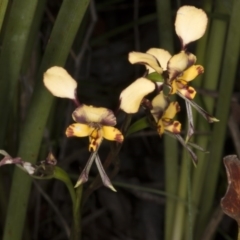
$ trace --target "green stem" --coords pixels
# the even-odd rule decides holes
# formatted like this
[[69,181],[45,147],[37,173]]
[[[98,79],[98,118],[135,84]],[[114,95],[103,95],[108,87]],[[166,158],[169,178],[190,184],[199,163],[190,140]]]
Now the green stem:
[[73,240],[80,240],[81,238],[81,213],[80,208],[81,210],[82,193],[83,188],[81,184],[76,190],[76,200],[74,208],[73,217],[73,225],[70,239]]
[[[166,135],[164,138],[164,152],[165,188],[166,192],[172,194],[177,194],[178,178],[178,143],[175,139],[170,137]],[[173,54],[174,50],[173,25],[171,9],[171,1],[165,0],[156,0],[157,12],[158,29],[159,41],[159,45],[160,47],[169,51]],[[164,225],[165,233],[165,240],[170,240],[171,238],[173,225],[175,214],[176,202],[172,199],[167,197],[166,201],[165,216],[165,227]]]
[[75,193],[73,185],[68,175],[64,170],[57,166],[56,166],[54,170],[54,178],[59,180],[65,183],[66,187],[67,187],[72,201],[73,207],[74,208],[76,204],[76,193]]
[[187,228],[188,240],[193,240],[193,214],[192,199],[192,195],[191,172],[191,163],[190,159],[187,159],[187,165],[188,175],[187,173],[188,180],[187,178],[188,184],[188,202],[188,223]]
[[[170,239],[175,240],[181,240],[183,236],[185,228],[186,210],[186,206],[181,202],[177,202],[176,207],[175,213],[175,217],[173,221],[172,238]],[[181,169],[179,180],[178,193],[178,197],[185,200],[186,202],[187,198],[188,176],[188,164],[189,159],[188,158],[187,151],[184,151],[183,153]]]

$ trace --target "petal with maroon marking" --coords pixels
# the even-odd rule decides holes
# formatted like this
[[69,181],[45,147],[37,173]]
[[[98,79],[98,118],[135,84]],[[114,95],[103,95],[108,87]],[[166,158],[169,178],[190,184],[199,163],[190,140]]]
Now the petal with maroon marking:
[[176,54],[168,61],[167,68],[169,74],[169,78],[170,82],[177,77],[182,73],[189,67],[195,63],[196,62],[196,58],[193,54],[185,52],[186,51],[182,51],[177,54]]
[[120,97],[120,108],[127,113],[136,113],[139,109],[141,102],[146,95],[154,91],[155,87],[155,84],[151,81],[145,78],[139,78],[121,92]]
[[196,77],[204,72],[204,70],[203,66],[199,65],[193,65],[187,69],[183,72],[183,75],[178,78],[188,82],[189,81],[191,81],[196,78]]
[[68,73],[64,68],[56,66],[49,68],[44,74],[44,76],[43,81],[45,86],[53,95],[57,97],[75,99],[75,92],[77,87],[77,83]]
[[128,59],[131,64],[142,64],[150,67],[160,74],[164,71],[163,70],[158,61],[153,55],[145,53],[137,52],[130,52],[128,56]]
[[89,140],[90,144],[89,145],[89,151],[91,151],[95,152],[99,147],[103,139],[103,132],[101,128],[96,128],[90,127],[90,131]]
[[170,86],[171,86],[170,94],[175,94],[177,92],[178,88],[178,86],[176,80],[173,80]]
[[199,9],[193,6],[184,6],[180,8],[179,8],[177,12],[175,23],[175,30],[182,43],[183,48],[185,48],[188,43],[195,41],[202,37],[205,32],[207,25],[208,19],[206,13],[201,9]]
[[178,121],[173,121],[172,123],[164,127],[164,129],[175,134],[179,134],[181,130],[181,123]]
[[184,87],[186,88],[178,89],[178,93],[179,92],[184,96],[187,98],[192,100],[195,96],[196,95],[196,91],[193,87],[189,86]]
[[123,142],[124,137],[123,136],[121,132],[116,128],[108,126],[103,126],[102,129],[103,133],[103,137],[108,140],[112,141],[116,141],[120,143]]
[[72,136],[80,137],[84,137],[89,136],[90,132],[90,127],[87,125],[86,124],[74,123],[75,124],[71,124],[66,130],[66,136],[69,137],[74,137]]
[[161,118],[165,119],[163,118],[169,119],[173,119],[175,117],[176,113],[180,111],[180,104],[179,106],[178,102],[174,101],[176,102],[171,102],[168,107],[164,113],[163,117]]
[[[160,65],[164,71],[167,70],[167,64],[171,57],[172,57],[170,53],[167,51],[163,49],[156,48],[153,48],[149,49],[146,53],[153,55],[158,61],[160,64]],[[149,69],[149,74],[153,72],[154,72],[156,71],[152,68],[147,66],[147,69]]]
[[116,118],[111,110],[107,109],[108,108],[98,107],[88,106],[83,104],[74,111],[72,115],[73,119],[77,122],[82,123],[98,123],[103,125],[112,126],[116,125]]
[[164,132],[164,127],[162,119],[159,119],[158,123],[157,124],[157,132],[159,133],[160,137],[161,137]]

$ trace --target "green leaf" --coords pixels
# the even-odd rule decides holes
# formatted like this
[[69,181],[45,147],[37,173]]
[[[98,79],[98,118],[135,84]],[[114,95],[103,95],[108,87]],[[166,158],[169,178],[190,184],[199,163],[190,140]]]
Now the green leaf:
[[151,80],[151,81],[158,82],[164,82],[164,80],[163,76],[157,73],[158,72],[154,72],[152,73],[148,75],[147,74],[147,78]]
[[140,119],[133,123],[129,128],[126,134],[126,137],[129,136],[129,135],[141,130],[146,128],[149,127],[150,127],[150,125],[146,117],[144,117]]
[[76,196],[74,188],[72,183],[70,179],[68,174],[61,168],[57,166],[54,169],[54,178],[62,181],[63,182],[64,182],[68,189],[73,203],[73,207],[77,207],[75,206],[76,204]]
[[189,142],[188,140],[187,145],[191,146],[191,147],[196,149],[204,153],[209,153],[209,151],[203,148],[197,144],[196,144],[192,142]]

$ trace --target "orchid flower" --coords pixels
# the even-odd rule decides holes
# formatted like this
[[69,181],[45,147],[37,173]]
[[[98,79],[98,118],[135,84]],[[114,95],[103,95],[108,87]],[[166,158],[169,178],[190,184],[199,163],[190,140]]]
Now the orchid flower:
[[103,167],[100,159],[98,155],[98,150],[103,139],[104,138],[108,140],[117,142],[122,143],[123,139],[123,134],[118,130],[119,129],[112,127],[116,125],[116,118],[111,110],[101,107],[97,107],[89,106],[82,104],[80,105],[77,99],[76,94],[77,82],[68,74],[66,70],[61,67],[54,66],[50,68],[45,72],[43,81],[47,89],[55,96],[63,98],[68,98],[74,100],[78,107],[75,110],[72,115],[73,119],[76,123],[71,124],[66,130],[67,137],[74,137],[72,136],[81,137],[89,137],[89,151],[92,152],[90,157],[75,186],[77,187],[88,180],[88,175],[92,164],[95,159],[95,161],[104,185],[110,188],[111,190],[116,191],[112,185]]
[[116,125],[116,119],[112,111],[106,108],[89,106],[85,105],[82,105],[73,112],[72,117],[76,123],[71,124],[66,130],[67,137],[74,137],[72,136],[80,137],[84,137],[88,136],[90,144],[89,145],[89,149],[92,153],[75,186],[77,187],[88,180],[88,175],[92,164],[95,158],[95,161],[104,185],[110,188],[111,190],[116,191],[112,185],[106,173],[105,172],[97,152],[103,139],[104,138],[108,140],[117,142],[122,143],[124,138],[122,134],[118,129],[113,127]]
[[157,131],[161,137],[164,132],[164,131],[168,131],[174,134],[179,134],[181,129],[181,123],[178,121],[174,121],[173,118],[175,117],[176,113],[180,111],[180,107],[177,101],[169,103],[168,99],[164,96],[163,92],[162,92],[156,96],[152,101],[152,108],[151,113],[153,117],[157,124]]
[[144,64],[149,73],[156,72],[165,76],[165,83],[170,86],[170,94],[180,93],[189,99],[193,99],[196,93],[195,89],[189,86],[187,84],[205,71],[201,65],[195,65],[196,61],[196,56],[191,53],[187,52],[186,48],[189,43],[194,41],[202,37],[206,29],[207,23],[207,17],[205,12],[192,6],[183,6],[177,11],[177,15],[175,23],[175,29],[178,36],[180,40],[182,45],[182,49],[179,53],[172,56],[169,52],[163,49],[151,48],[145,53],[133,52],[129,53],[129,59],[130,63],[135,64]]
[[89,147],[89,151],[96,151],[99,147],[103,139],[104,138],[111,141],[116,141],[120,143],[123,141],[123,136],[119,129],[112,127],[116,125],[116,119],[112,111],[106,108],[89,106],[83,104],[74,111],[72,115],[73,118],[76,123],[72,124],[67,128],[66,133],[67,137],[71,137],[73,136],[80,137],[84,137],[89,136],[89,140],[90,142]]
[[[146,53],[134,52],[130,52],[128,58],[131,64],[144,64],[151,80],[151,74],[156,73],[162,76],[157,84],[159,85],[164,84],[170,87],[169,94],[176,94],[185,99],[187,105],[192,105],[204,118],[210,122],[216,122],[218,120],[207,113],[199,106],[194,102],[192,101],[196,94],[196,90],[188,84],[204,71],[203,66],[195,64],[197,59],[195,55],[187,51],[187,45],[192,42],[197,40],[202,37],[206,29],[208,20],[205,12],[201,9],[191,6],[182,6],[177,12],[175,23],[175,29],[181,43],[182,47],[181,51],[173,56],[167,51],[163,49],[153,48],[149,49]],[[189,115],[191,115],[191,107],[187,106]],[[193,133],[193,130],[188,131]]]

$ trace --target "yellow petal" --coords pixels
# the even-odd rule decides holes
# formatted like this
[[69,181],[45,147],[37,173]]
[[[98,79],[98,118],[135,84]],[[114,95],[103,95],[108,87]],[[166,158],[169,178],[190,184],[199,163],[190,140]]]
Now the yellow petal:
[[177,92],[178,88],[178,86],[176,80],[173,80],[171,84],[171,89],[170,94],[175,94]]
[[208,20],[207,17],[206,13],[201,9],[199,9],[193,6],[182,6],[177,12],[177,14],[175,22],[175,29],[177,34],[181,40],[182,42],[183,48],[188,44],[202,37],[205,32]]
[[165,112],[162,118],[165,119],[165,118],[168,119],[173,119],[175,117],[176,113],[180,111],[180,104],[179,106],[178,102],[171,102]]
[[188,82],[184,81],[186,80],[181,80],[177,79],[179,80],[174,80],[175,84],[176,84],[177,90],[185,88],[188,86]]
[[142,99],[148,94],[154,91],[155,87],[155,84],[151,81],[145,78],[139,78],[121,92],[120,99],[120,108],[127,113],[136,113],[139,109]]
[[160,74],[164,71],[163,70],[156,58],[153,55],[145,53],[137,52],[130,52],[128,58],[129,62],[133,64],[143,64],[150,67]]
[[159,119],[157,126],[157,130],[160,136],[162,136],[162,135],[164,132],[164,126],[162,120],[163,119]]
[[196,90],[192,87],[188,86],[184,87],[186,88],[178,89],[178,93],[179,92],[187,98],[189,99],[193,99],[194,98],[196,94]]
[[[163,70],[167,70],[167,64],[170,58],[171,58],[171,54],[167,51],[163,49],[156,48],[153,48],[149,49],[146,53],[153,55],[158,61]],[[149,73],[151,73],[155,71],[155,70],[149,67],[146,67],[149,69]]]
[[192,65],[196,62],[196,58],[195,55],[182,51],[179,53],[174,55],[169,61],[167,67],[168,72],[170,81],[176,78],[179,74],[183,73],[188,67]]
[[102,129],[103,133],[103,137],[108,140],[112,141],[123,142],[124,137],[123,136],[121,132],[116,128],[108,126],[103,126]]
[[182,76],[179,76],[179,79],[182,79],[186,81],[191,81],[196,78],[196,77],[204,72],[204,68],[200,65],[193,65],[184,71]]
[[178,121],[174,121],[172,122],[170,123],[172,124],[167,124],[167,126],[164,126],[164,129],[173,133],[176,134],[180,133],[181,129],[181,123]]
[[57,97],[75,99],[75,92],[77,87],[77,83],[68,73],[64,68],[56,66],[49,68],[44,74],[44,76],[43,81],[45,86],[53,95]]
[[89,138],[90,143],[89,146],[89,151],[96,151],[99,147],[102,141],[103,137],[103,133],[101,128],[95,128],[91,127]]
[[164,112],[168,106],[169,105],[169,101],[167,99],[164,95],[162,91],[156,96],[155,96],[153,100],[152,101],[152,108],[151,113],[153,116],[156,122],[161,118]]
[[75,124],[71,124],[66,130],[66,136],[69,137],[75,136],[78,137],[85,137],[89,135],[90,133],[90,127],[87,125],[86,124],[74,123]]
[[89,106],[83,104],[74,111],[72,115],[73,119],[77,122],[82,123],[98,123],[102,125],[112,126],[116,125],[116,118],[114,115],[112,111],[106,108]]

